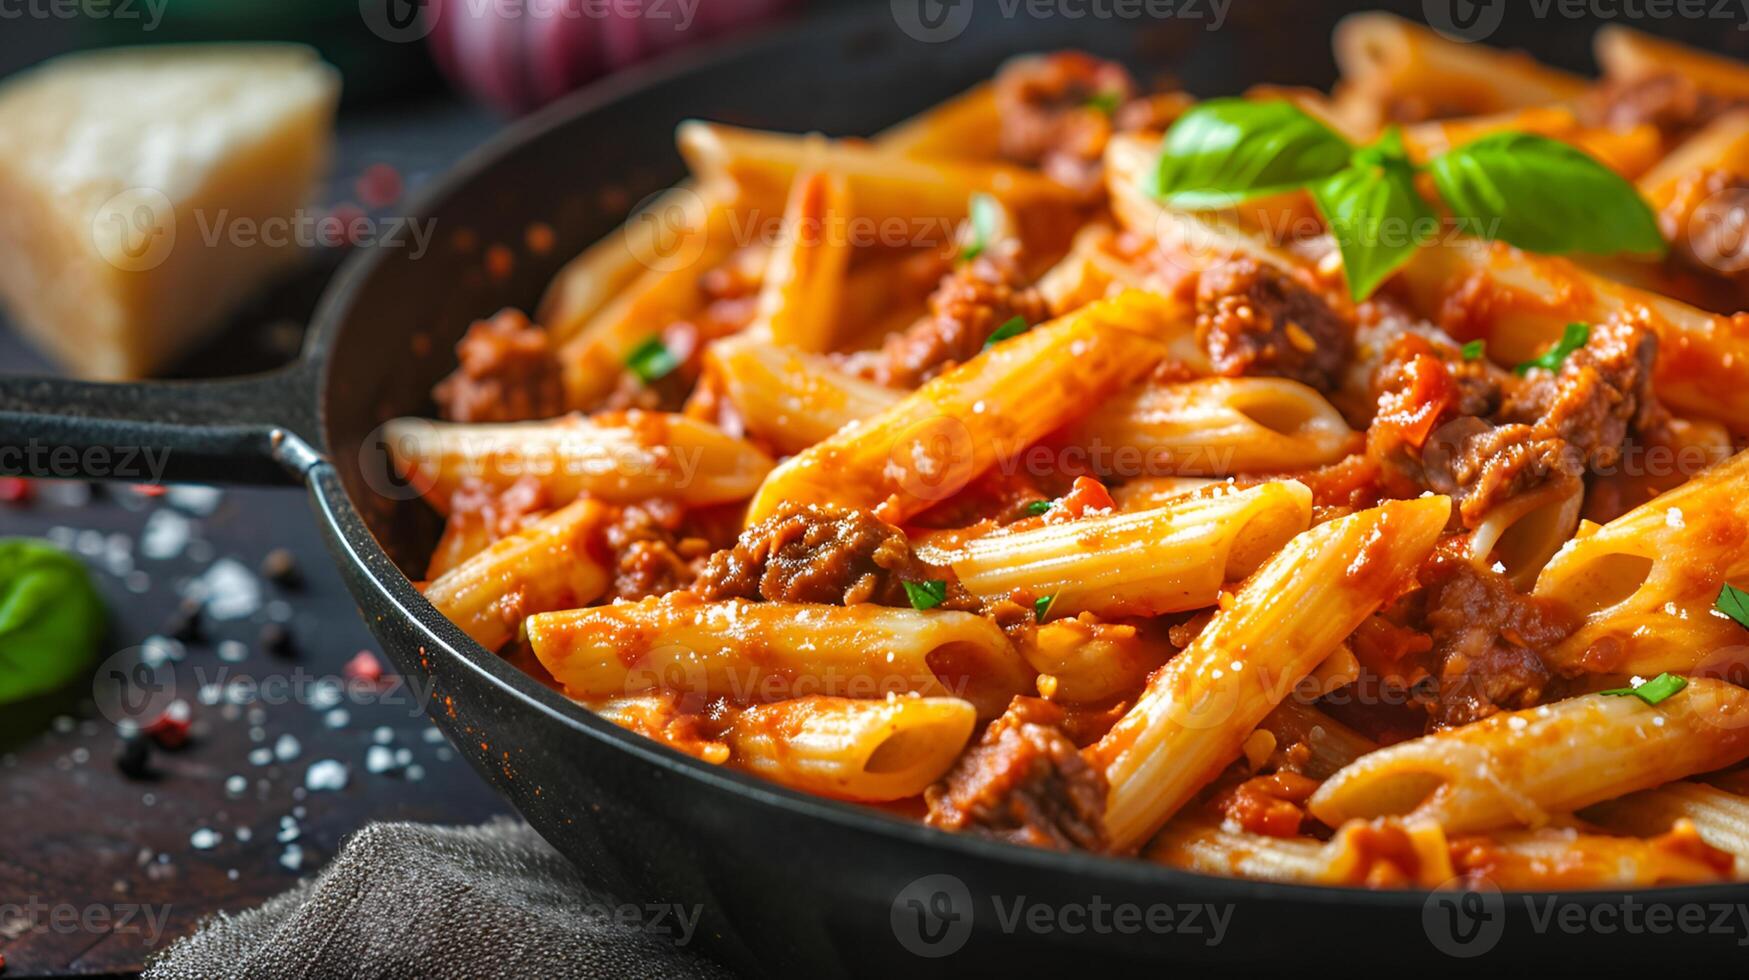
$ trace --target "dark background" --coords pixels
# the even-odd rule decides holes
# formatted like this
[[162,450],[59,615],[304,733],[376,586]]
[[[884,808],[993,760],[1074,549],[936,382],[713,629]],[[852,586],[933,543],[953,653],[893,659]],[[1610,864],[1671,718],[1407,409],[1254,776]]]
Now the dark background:
[[[177,667],[178,689],[194,710],[195,739],[187,749],[157,755],[158,778],[145,782],[122,777],[112,761],[119,740],[84,688],[22,704],[0,705],[0,952],[7,975],[129,973],[151,949],[189,931],[203,915],[251,907],[319,868],[349,832],[372,820],[407,819],[467,824],[508,810],[431,732],[405,691],[397,704],[342,702],[346,723],[330,726],[332,707],[320,704],[205,704],[199,687],[220,677],[334,677],[371,640],[320,546],[302,495],[296,491],[226,490],[211,514],[191,513],[170,500],[124,486],[42,485],[25,505],[0,504],[0,535],[57,536],[85,554],[113,613],[105,652],[135,647],[165,630],[185,582],[222,557],[252,568],[274,547],[293,550],[306,580],[295,590],[264,584],[265,598],[285,603],[234,622],[211,624]],[[359,200],[358,179],[374,167],[391,166],[411,193],[503,125],[506,119],[453,93],[420,45],[385,45],[363,29],[355,0],[314,0],[277,4],[254,0],[173,0],[153,40],[285,38],[315,43],[345,74],[347,95],[339,126],[339,155],[319,203],[330,208]],[[343,253],[311,254],[303,271],[262,294],[223,333],[172,371],[178,376],[216,376],[264,369],[292,358],[314,300]],[[123,27],[27,17],[0,20],[0,77],[75,46],[137,42]],[[1422,2],[1318,4],[1235,0],[1226,30],[1207,38],[1218,54],[1261,18],[1303,20],[1305,43],[1326,51],[1330,27],[1345,10],[1390,8],[1421,21]],[[1592,68],[1584,31],[1553,50],[1529,3],[1512,3],[1492,45],[1536,45],[1556,64],[1584,72]],[[1749,53],[1749,34],[1731,23],[1673,18],[1634,25],[1724,50]],[[197,545],[163,560],[140,555],[140,533],[160,509],[185,513]],[[0,372],[42,373],[53,369],[0,323]],[[310,763],[328,758],[347,764],[352,778],[337,792],[306,792],[302,785]],[[405,749],[419,772],[367,773],[365,759],[386,728],[389,749]],[[284,620],[295,639],[296,657],[276,657],[258,648],[257,633],[268,620]],[[115,919],[141,904],[167,916],[163,937],[113,925]],[[42,911],[21,917],[10,905],[99,913],[107,924],[58,927]],[[257,766],[249,754],[278,745],[287,734],[299,741],[297,754]],[[1253,80],[1325,86],[1335,66],[1313,77],[1276,78],[1260,63]],[[217,653],[224,639],[246,644],[243,660],[228,662]],[[813,9],[886,4],[886,0],[816,0]],[[217,833],[215,846],[196,848],[197,830]],[[405,214],[406,195],[378,215]],[[226,790],[235,775],[246,780],[242,793]]]

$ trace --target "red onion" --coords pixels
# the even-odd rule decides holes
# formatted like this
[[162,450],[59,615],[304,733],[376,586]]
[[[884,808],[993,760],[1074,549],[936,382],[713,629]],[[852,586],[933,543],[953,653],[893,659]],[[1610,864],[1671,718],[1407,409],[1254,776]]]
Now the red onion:
[[510,112],[526,111],[550,101],[602,75],[685,44],[764,21],[799,4],[799,0],[431,0],[425,10],[432,26],[429,41],[440,66],[459,86],[485,101]]

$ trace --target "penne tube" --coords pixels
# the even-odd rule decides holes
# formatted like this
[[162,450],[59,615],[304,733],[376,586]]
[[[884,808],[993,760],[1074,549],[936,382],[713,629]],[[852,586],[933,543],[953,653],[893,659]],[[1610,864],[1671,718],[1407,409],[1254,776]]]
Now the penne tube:
[[1313,387],[1285,378],[1209,378],[1167,385],[1143,384],[1110,399],[1065,433],[1063,443],[1099,452],[1140,453],[1145,475],[1222,476],[1239,473],[1278,473],[1310,469],[1338,461],[1357,447],[1358,437],[1342,417]]
[[1246,577],[1310,523],[1312,495],[1306,485],[1290,481],[1266,483],[1249,489],[1181,498],[1152,510],[1085,517],[1013,532],[999,531],[968,541],[952,567],[966,589],[984,598],[1049,597],[1051,616],[1075,616],[1086,611],[1102,618],[1150,616],[1211,606],[1223,588]]
[[956,493],[1000,461],[1016,462],[1024,449],[1151,369],[1160,356],[1160,341],[1172,325],[1160,317],[1165,304],[1145,294],[1132,292],[1085,308],[999,344],[934,379],[878,415],[840,431],[778,466],[759,489],[746,518],[750,525],[793,503],[834,503],[876,511],[881,518],[895,525]]
[[883,151],[913,159],[935,159],[993,161],[1001,158],[1001,121],[996,104],[994,83],[986,82],[882,132],[874,141]]
[[749,432],[782,453],[797,453],[834,435],[846,426],[880,414],[898,402],[904,394],[847,373],[827,356],[783,348],[745,334],[717,341],[708,348],[705,357],[723,384],[725,393]]
[[515,636],[519,625],[530,614],[572,608],[593,602],[605,592],[612,575],[591,543],[611,517],[610,508],[595,500],[578,500],[517,533],[501,539],[425,586],[424,597],[441,613],[487,650],[497,650]]
[[[818,168],[844,178],[858,218],[884,220],[958,221],[966,216],[972,193],[988,193],[1014,209],[1054,207],[1073,211],[1079,204],[1073,192],[1038,172],[1007,164],[907,157],[864,142],[828,140],[818,159]],[[681,124],[676,139],[692,171],[710,183],[730,183],[738,189],[740,203],[756,210],[780,208],[797,173],[807,164],[810,154],[806,137],[691,121]]]
[[1259,730],[1268,732],[1274,740],[1275,748],[1268,760],[1274,769],[1289,769],[1317,779],[1324,779],[1377,747],[1376,743],[1312,705],[1295,698],[1286,699],[1260,723]]
[[816,352],[832,348],[838,326],[840,299],[852,249],[850,237],[834,226],[851,214],[848,186],[841,176],[811,169],[798,175],[785,211],[783,240],[771,250],[749,333],[783,346]]
[[1594,38],[1594,52],[1598,63],[1610,81],[1636,81],[1663,75],[1677,75],[1692,81],[1704,91],[1729,98],[1749,99],[1749,70],[1739,60],[1723,57],[1616,24],[1601,27]]
[[903,692],[962,698],[973,703],[982,718],[998,715],[1014,695],[1032,689],[1034,675],[1001,630],[985,618],[969,613],[899,609],[864,604],[848,607],[734,600],[712,604],[678,591],[665,597],[544,614],[526,622],[529,640],[539,661],[573,698],[612,696],[650,690],[672,690],[744,704],[764,703],[812,694],[870,699]]
[[1139,691],[1150,674],[1176,651],[1152,630],[1145,633],[1135,625],[1103,623],[1077,618],[1054,621],[1038,626],[1033,643],[1021,645],[1021,654],[1040,675],[1040,693],[1055,701],[1074,703],[1100,702]]
[[1739,432],[1749,432],[1749,331],[1735,318],[1703,312],[1679,301],[1600,277],[1563,258],[1523,252],[1502,243],[1447,237],[1418,251],[1397,275],[1415,311],[1428,317],[1461,316],[1463,335],[1485,340],[1490,357],[1507,364],[1531,360],[1559,338],[1568,322],[1600,323],[1616,318],[1642,324],[1656,333],[1660,343],[1653,379],[1659,399],[1682,413],[1717,420]]
[[1330,861],[1326,844],[1310,838],[1283,838],[1225,828],[1217,822],[1205,818],[1185,816],[1172,820],[1146,848],[1144,855],[1150,861],[1205,874],[1282,882],[1317,883],[1327,879]]
[[[730,746],[701,724],[699,713],[682,710],[679,696],[668,692],[651,692],[639,694],[587,700],[580,702],[609,722],[712,764],[722,764],[730,758]],[[718,705],[712,709],[712,727],[733,721],[739,710],[734,708]]]
[[1450,514],[1450,498],[1430,496],[1395,502],[1312,528],[1296,537],[1257,571],[1189,646],[1152,677],[1140,699],[1105,737],[1085,751],[1090,761],[1105,771],[1110,787],[1105,828],[1116,851],[1136,849],[1239,754],[1244,740],[1363,620],[1402,588],[1432,549]]
[[892,696],[878,701],[810,696],[746,709],[740,713],[729,733],[733,765],[783,785],[824,796],[862,802],[887,802],[917,796],[947,773],[972,735],[978,715],[971,703],[951,697]]
[[1126,511],[1135,511],[1152,509],[1174,499],[1199,492],[1222,481],[1207,478],[1170,476],[1166,477],[1150,477],[1127,482],[1111,491],[1112,496],[1119,509]]
[[1345,93],[1366,98],[1375,106],[1375,125],[1453,115],[1470,115],[1570,101],[1579,97],[1587,87],[1584,79],[1540,64],[1524,53],[1499,51],[1480,44],[1450,40],[1427,28],[1387,13],[1371,12],[1348,15],[1338,24],[1332,39]]
[[1542,106],[1489,115],[1428,121],[1403,128],[1404,145],[1413,163],[1426,164],[1431,158],[1485,136],[1502,132],[1526,132],[1558,140],[1582,150],[1622,176],[1633,179],[1653,168],[1663,153],[1662,137],[1656,127],[1646,123],[1623,127],[1589,127],[1582,124],[1577,113],[1569,106]]
[[1488,512],[1470,535],[1468,550],[1471,561],[1479,568],[1499,567],[1520,589],[1529,589],[1548,562],[1570,539],[1578,524],[1584,497],[1584,487],[1580,481],[1554,481],[1542,491],[1509,498]]
[[1533,891],[1614,888],[1638,888],[1727,881],[1733,878],[1731,857],[1714,849],[1696,835],[1690,826],[1654,840],[1589,833],[1572,828],[1551,828],[1452,838],[1450,845],[1453,872],[1467,880],[1486,880],[1499,889]]
[[390,420],[383,432],[398,471],[439,511],[447,514],[452,493],[467,479],[501,490],[528,476],[539,480],[553,502],[565,503],[585,494],[613,503],[636,503],[659,497],[697,506],[729,502],[749,497],[773,466],[768,456],[746,441],[731,437],[709,424],[675,414],[632,411],[527,423],[464,425],[409,418]]
[[1667,833],[1681,821],[1688,821],[1703,841],[1738,858],[1740,867],[1749,872],[1749,799],[1703,783],[1680,781],[1600,803],[1584,811],[1583,817],[1609,830],[1647,837]]
[[1582,621],[1580,629],[1543,656],[1551,666],[1566,673],[1714,673],[1735,668],[1749,651],[1743,628],[1713,607],[1724,583],[1749,586],[1749,529],[1740,516],[1742,499],[1749,493],[1749,452],[1745,452],[1605,525],[1589,525],[1542,570],[1533,593]]
[[1659,214],[1666,237],[1674,238],[1673,231],[1686,230],[1672,225],[1674,221],[1686,222],[1693,203],[1678,200],[1688,184],[1711,173],[1740,177],[1749,176],[1749,111],[1740,109],[1723,114],[1673,149],[1638,179],[1637,186],[1649,205]]
[[1602,801],[1738,762],[1749,756],[1749,692],[1718,680],[1695,678],[1679,692],[1652,706],[1633,696],[1591,694],[1527,710],[1498,714],[1476,723],[1397,744],[1366,755],[1325,782],[1309,801],[1309,812],[1332,827],[1346,820],[1400,815],[1436,821],[1451,834],[1548,823],[1552,815],[1568,813]]

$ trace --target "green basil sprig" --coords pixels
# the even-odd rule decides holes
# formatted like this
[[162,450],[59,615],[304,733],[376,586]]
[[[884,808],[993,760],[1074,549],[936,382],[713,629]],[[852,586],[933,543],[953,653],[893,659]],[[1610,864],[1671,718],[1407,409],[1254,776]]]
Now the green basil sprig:
[[1167,206],[1192,210],[1226,208],[1252,199],[1302,188],[1309,190],[1339,247],[1354,300],[1364,299],[1439,229],[1437,217],[1416,186],[1416,174],[1426,170],[1451,213],[1479,237],[1499,239],[1526,250],[1554,254],[1581,251],[1597,254],[1626,252],[1662,255],[1667,248],[1650,209],[1631,184],[1576,148],[1547,138],[1518,132],[1492,134],[1445,152],[1420,169],[1409,160],[1399,132],[1391,128],[1373,144],[1357,147],[1289,102],[1228,99],[1207,101],[1184,114],[1168,132],[1146,190]]
[[84,566],[78,560],[45,541],[17,538],[0,540],[0,704],[50,692],[72,681],[89,665],[103,637],[105,619],[103,606]]

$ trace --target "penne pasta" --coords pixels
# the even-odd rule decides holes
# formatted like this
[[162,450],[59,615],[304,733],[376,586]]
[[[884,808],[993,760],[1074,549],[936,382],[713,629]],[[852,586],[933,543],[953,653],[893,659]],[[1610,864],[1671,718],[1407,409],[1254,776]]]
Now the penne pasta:
[[1089,612],[1105,618],[1155,615],[1210,606],[1224,586],[1243,579],[1311,523],[1311,491],[1298,482],[1277,482],[1224,493],[1184,497],[1153,510],[1087,517],[1020,531],[994,533],[968,541],[952,566],[963,585],[974,594],[988,598],[1011,596],[1050,597],[1050,615],[1067,617]]
[[1713,55],[1679,43],[1663,39],[1616,24],[1610,24],[1599,29],[1594,40],[1595,59],[1611,81],[1635,81],[1663,75],[1674,75],[1690,80],[1706,91],[1727,97],[1749,98],[1749,71],[1738,61]]
[[1667,833],[1681,821],[1689,822],[1698,836],[1709,845],[1737,857],[1740,871],[1749,872],[1749,799],[1703,783],[1679,781],[1598,804],[1582,812],[1584,818],[1610,830],[1646,837]]
[[1176,651],[1154,631],[1145,632],[1134,625],[1105,623],[1070,617],[1039,625],[1033,643],[1021,645],[1021,654],[1039,675],[1040,694],[1056,701],[1072,703],[1100,702],[1139,691],[1150,674]]
[[722,381],[726,395],[749,432],[781,452],[798,453],[833,436],[843,428],[886,411],[903,398],[903,393],[848,374],[827,357],[779,347],[746,334],[713,343],[705,356]]
[[984,618],[969,613],[909,610],[867,605],[848,607],[734,600],[709,604],[688,593],[678,592],[665,597],[539,615],[525,622],[529,640],[540,663],[574,697],[607,697],[653,690],[672,690],[745,704],[765,703],[813,694],[872,699],[909,691],[931,697],[954,696],[973,703],[981,718],[997,715],[1013,696],[1031,688],[1034,675],[1001,630]]
[[1241,743],[1362,620],[1398,591],[1431,549],[1451,510],[1448,497],[1430,497],[1393,503],[1312,528],[1296,537],[1259,570],[1188,648],[1153,677],[1141,698],[1106,736],[1088,750],[1089,759],[1105,771],[1111,787],[1106,813],[1107,833],[1116,850],[1135,849],[1238,755]]
[[863,802],[887,802],[917,796],[946,773],[972,735],[978,714],[969,702],[949,697],[891,696],[877,701],[810,696],[746,709],[739,714],[728,736],[734,765],[784,785],[825,796]]
[[538,422],[491,425],[459,425],[416,419],[392,419],[383,430],[397,470],[422,491],[439,512],[446,512],[455,489],[468,479],[501,490],[528,476],[538,478],[555,502],[567,502],[585,494],[613,503],[634,503],[654,497],[701,505],[745,499],[772,468],[770,459],[754,445],[726,435],[713,426],[683,416],[661,413],[625,412]]
[[889,522],[900,522],[951,496],[1001,460],[1014,461],[1020,450],[1075,418],[1085,408],[1148,371],[1160,356],[1158,337],[1169,329],[1160,318],[1162,303],[1134,291],[1032,329],[939,376],[882,413],[813,446],[777,467],[758,490],[746,519],[751,525],[789,503],[832,503],[875,509]]
[[1308,801],[1311,814],[1333,826],[1347,820],[1400,815],[1436,821],[1450,834],[1547,823],[1554,814],[1567,813],[1602,801],[1738,762],[1749,756],[1749,693],[1718,680],[1692,679],[1683,690],[1654,706],[1632,696],[1586,695],[1550,705],[1497,715],[1464,727],[1396,744],[1363,757],[1328,780]]
[[1324,779],[1377,747],[1376,743],[1310,704],[1295,698],[1286,699],[1260,723],[1259,730],[1270,733],[1275,744],[1268,764],[1275,769],[1288,769],[1319,779]]
[[839,302],[852,249],[849,235],[838,225],[852,213],[846,181],[837,175],[812,169],[798,174],[785,211],[783,239],[770,253],[750,335],[805,351],[825,351],[832,347],[839,324]]

